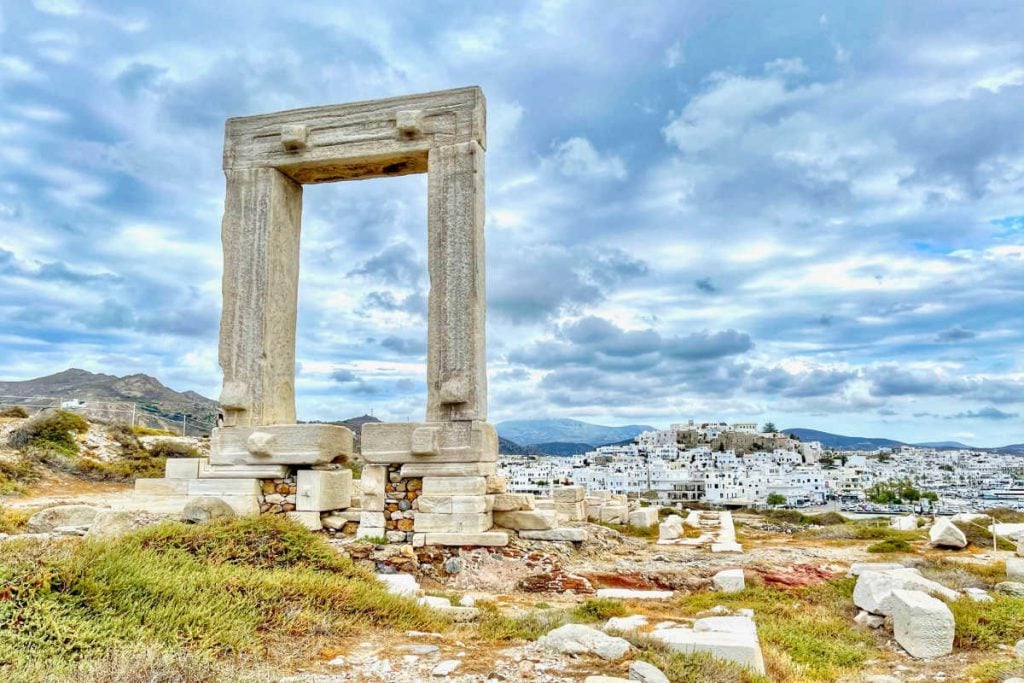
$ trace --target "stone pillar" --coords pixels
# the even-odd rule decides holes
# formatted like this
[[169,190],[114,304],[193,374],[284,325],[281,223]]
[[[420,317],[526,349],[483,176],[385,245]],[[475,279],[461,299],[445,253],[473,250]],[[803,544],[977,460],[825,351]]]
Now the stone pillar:
[[485,347],[484,152],[483,148],[475,141],[431,148],[428,160],[428,241],[430,290],[429,297],[427,371],[428,399],[426,413],[426,422],[487,420]]
[[227,183],[225,210],[222,225],[222,239],[224,252],[223,307],[220,333],[219,362],[225,374],[220,402],[224,411],[224,425],[244,427],[295,423],[294,372],[302,186],[273,167],[226,171]]

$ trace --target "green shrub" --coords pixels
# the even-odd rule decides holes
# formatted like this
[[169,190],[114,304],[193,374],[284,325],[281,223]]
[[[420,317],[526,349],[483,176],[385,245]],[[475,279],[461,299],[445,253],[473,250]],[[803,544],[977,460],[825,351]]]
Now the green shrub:
[[832,526],[845,524],[850,521],[838,512],[830,511],[807,517],[811,525],[820,526]]
[[170,431],[165,429],[153,428],[141,425],[136,425],[130,428],[136,436],[178,436],[177,432]]
[[20,455],[0,459],[0,495],[17,492],[26,484],[36,481],[39,477],[39,470],[30,458]]
[[912,549],[907,541],[899,538],[889,538],[870,545],[866,550],[871,553],[887,553],[908,552]]
[[0,533],[11,534],[15,534],[20,533],[24,530],[32,511],[12,508],[0,506]]
[[592,622],[595,621],[602,621],[612,617],[625,616],[627,612],[624,604],[619,600],[607,598],[593,598],[584,601],[576,606],[573,610],[572,614],[575,620]]
[[30,417],[28,413],[22,406],[5,406],[0,408],[0,418],[25,418]]
[[1024,598],[993,594],[992,602],[977,602],[965,597],[949,604],[955,620],[955,647],[960,648],[970,648],[988,650],[994,649],[1000,644],[1013,644],[1024,637]]
[[481,609],[477,632],[481,638],[490,641],[512,641],[535,640],[549,631],[566,623],[568,615],[562,610],[547,610],[514,616],[502,614],[492,603],[477,603],[477,607]]
[[683,654],[668,649],[640,636],[633,635],[629,638],[638,649],[637,658],[650,663],[660,669],[672,683],[769,683],[771,679],[754,673],[730,662],[715,658],[706,653]]
[[51,455],[74,457],[79,451],[75,435],[86,432],[89,426],[85,418],[70,411],[53,409],[40,412],[21,425],[10,434],[8,441],[10,446],[17,449],[37,451],[42,458]]
[[148,449],[150,456],[158,458],[182,458],[199,457],[199,452],[193,445],[169,440],[160,440],[152,443]]

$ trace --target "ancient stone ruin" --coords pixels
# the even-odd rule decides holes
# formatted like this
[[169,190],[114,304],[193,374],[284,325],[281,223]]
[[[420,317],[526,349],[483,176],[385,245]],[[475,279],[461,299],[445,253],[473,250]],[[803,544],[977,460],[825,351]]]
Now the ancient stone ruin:
[[[485,355],[484,203],[485,99],[478,86],[447,91],[228,119],[223,161],[227,184],[222,233],[224,253],[223,302],[219,357],[225,376],[220,401],[224,414],[223,425],[212,434],[209,463],[136,486],[144,493],[219,497],[240,513],[287,512],[315,529],[328,517],[336,527],[359,522],[359,535],[422,545],[506,545],[507,532],[492,530],[495,513],[508,517],[506,527],[544,531],[556,527],[555,514],[533,510],[532,499],[504,495],[504,482],[495,476],[499,441],[488,421]],[[353,433],[343,426],[296,423],[294,384],[296,319],[303,184],[422,173],[428,173],[427,227],[429,280],[426,421],[422,423],[376,423],[363,426],[361,495],[353,496],[351,472],[339,463],[353,456]]]

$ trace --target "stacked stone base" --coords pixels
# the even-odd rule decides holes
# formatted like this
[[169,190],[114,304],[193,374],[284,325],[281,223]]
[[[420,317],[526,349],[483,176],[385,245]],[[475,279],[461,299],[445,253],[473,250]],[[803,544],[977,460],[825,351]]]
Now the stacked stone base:
[[403,424],[372,423],[363,428],[363,456],[367,461],[359,481],[352,481],[352,472],[341,464],[351,455],[352,441],[350,430],[332,425],[276,425],[254,428],[226,427],[213,432],[210,459],[169,460],[165,478],[136,480],[138,498],[162,499],[164,507],[181,509],[189,498],[204,496],[222,498],[239,515],[284,514],[313,530],[325,529],[394,544],[457,546],[505,546],[515,531],[527,539],[581,542],[587,537],[583,529],[557,527],[561,521],[585,521],[587,510],[583,487],[562,488],[543,510],[531,495],[507,493],[505,478],[496,476],[497,438],[492,426],[482,422]]

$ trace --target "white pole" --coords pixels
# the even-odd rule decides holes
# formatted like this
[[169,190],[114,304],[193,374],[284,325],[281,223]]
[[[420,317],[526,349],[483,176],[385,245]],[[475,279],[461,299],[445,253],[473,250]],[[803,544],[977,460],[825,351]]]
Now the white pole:
[[134,429],[136,417],[136,408],[137,404],[133,402],[132,406],[131,423],[131,427]]
[[187,416],[188,415],[183,415],[183,419],[182,436],[186,436]]

